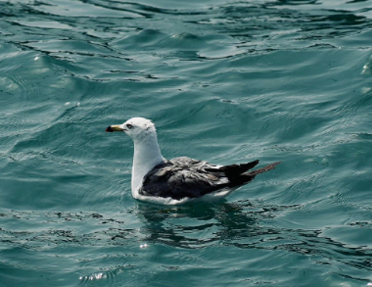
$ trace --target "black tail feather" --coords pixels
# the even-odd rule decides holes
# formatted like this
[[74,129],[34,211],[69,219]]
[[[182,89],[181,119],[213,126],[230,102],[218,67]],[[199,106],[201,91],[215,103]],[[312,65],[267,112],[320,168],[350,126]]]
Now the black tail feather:
[[237,177],[251,169],[256,166],[259,162],[259,160],[256,160],[251,162],[243,164],[236,164],[220,167],[219,170],[225,173],[227,177]]
[[[262,168],[252,171],[248,172],[244,172],[240,174],[231,174],[225,173],[230,181],[229,185],[230,187],[234,187],[242,185],[251,181],[259,174],[269,171],[273,169],[279,164],[282,162],[276,162]],[[246,164],[247,167],[251,163],[253,168],[256,164],[258,164],[258,160],[253,162]]]

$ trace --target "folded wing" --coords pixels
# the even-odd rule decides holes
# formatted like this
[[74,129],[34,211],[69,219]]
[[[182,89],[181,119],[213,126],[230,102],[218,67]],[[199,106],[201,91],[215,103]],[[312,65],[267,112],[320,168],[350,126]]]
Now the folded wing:
[[184,198],[196,198],[221,189],[238,187],[254,179],[256,175],[273,169],[279,163],[275,163],[254,171],[247,172],[252,168],[258,164],[258,160],[247,163],[224,166],[212,165],[204,161],[200,161],[186,157],[181,157],[167,161],[163,164],[157,166],[144,177],[142,186],[139,192],[141,195],[148,196],[170,197],[177,200]]

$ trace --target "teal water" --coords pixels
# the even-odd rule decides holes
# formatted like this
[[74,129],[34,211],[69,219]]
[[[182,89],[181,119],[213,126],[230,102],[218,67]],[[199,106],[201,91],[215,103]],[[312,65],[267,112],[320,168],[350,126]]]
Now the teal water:
[[[19,1],[0,1],[0,286],[320,286],[365,286],[372,281],[372,178],[371,174],[372,156],[372,2],[363,0],[241,1],[148,1],[130,2],[106,0],[70,1]],[[156,123],[163,155],[168,158],[185,155],[218,164],[228,164],[260,159],[262,165],[276,161],[284,161],[276,170],[262,175],[221,202],[169,207],[144,204],[131,199],[130,178],[133,145],[124,135],[104,133],[108,125],[121,123],[133,116],[148,117]]]

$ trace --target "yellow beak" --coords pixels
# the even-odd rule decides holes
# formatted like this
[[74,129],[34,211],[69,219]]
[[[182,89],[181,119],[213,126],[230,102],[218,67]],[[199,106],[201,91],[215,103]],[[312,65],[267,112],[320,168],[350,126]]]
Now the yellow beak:
[[106,132],[112,132],[119,131],[123,131],[126,129],[121,128],[120,125],[112,125],[106,128]]

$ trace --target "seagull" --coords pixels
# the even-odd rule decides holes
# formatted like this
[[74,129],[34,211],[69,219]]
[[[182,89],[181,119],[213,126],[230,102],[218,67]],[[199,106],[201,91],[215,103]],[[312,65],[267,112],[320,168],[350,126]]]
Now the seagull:
[[157,134],[155,126],[151,120],[140,117],[134,117],[119,125],[112,125],[106,128],[106,132],[123,132],[129,136],[134,141],[134,152],[132,169],[131,186],[132,195],[135,199],[159,204],[172,205],[180,204],[198,199],[215,198],[223,198],[239,187],[252,181],[257,175],[274,169],[280,162],[276,162],[259,169],[249,171],[259,163],[259,160],[252,161],[247,163],[227,165],[217,165],[183,156],[168,160],[163,157],[158,143]]

